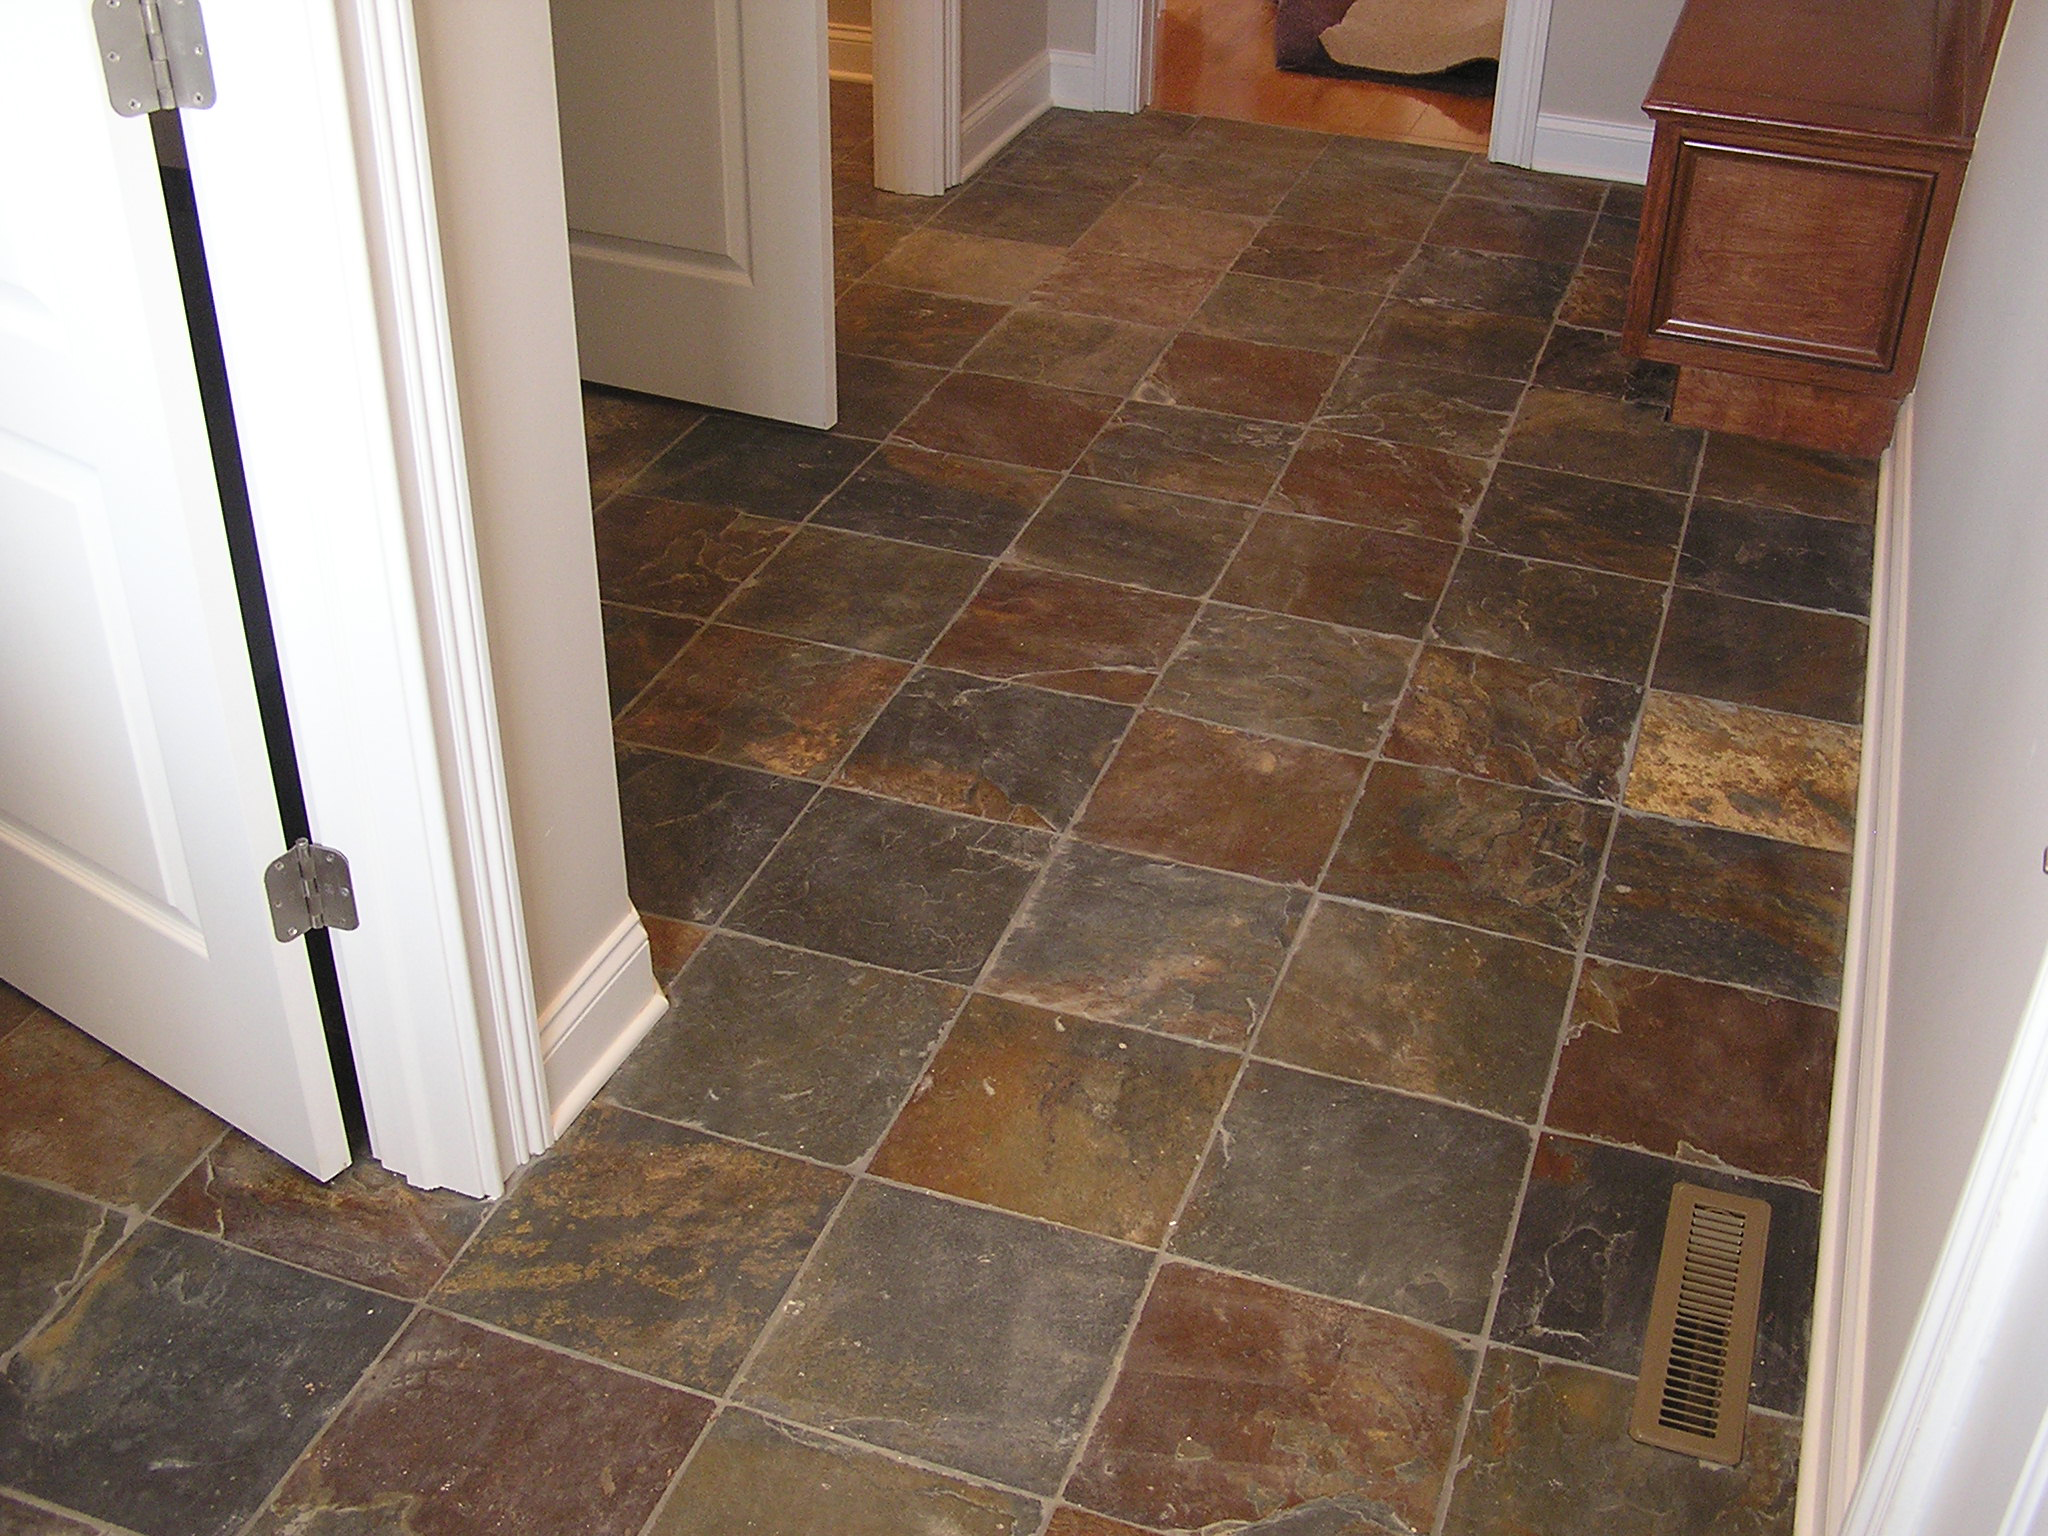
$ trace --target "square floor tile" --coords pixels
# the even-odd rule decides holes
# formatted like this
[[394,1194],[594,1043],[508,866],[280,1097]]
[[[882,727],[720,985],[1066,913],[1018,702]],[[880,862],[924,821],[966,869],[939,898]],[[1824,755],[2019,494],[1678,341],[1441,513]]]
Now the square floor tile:
[[404,1320],[408,1305],[170,1228],[147,1225],[104,1262],[58,1320],[27,1341],[0,1372],[0,1483],[150,1536],[226,1536],[238,1532]]
[[904,236],[879,261],[869,275],[871,281],[925,291],[1012,305],[1029,293],[1060,260],[1058,253],[1046,246],[927,227]]
[[1094,842],[1276,881],[1313,885],[1365,770],[1364,760],[1324,749],[1146,710],[1138,716],[1078,826],[1077,834]]
[[1651,693],[1630,771],[1627,798],[1629,808],[1844,853],[1852,852],[1862,737],[1854,727],[1679,694]]
[[1483,1326],[1530,1149],[1529,1131],[1461,1108],[1256,1062],[1245,1073],[1170,1246],[1176,1254],[1469,1333]]
[[1149,701],[1157,707],[1248,730],[1297,738],[1352,752],[1373,751],[1405,683],[1415,650],[1414,643],[1258,611],[1212,606],[1204,610]]
[[1177,493],[1252,504],[1261,502],[1280,474],[1300,434],[1299,427],[1135,401],[1126,404],[1076,466],[1079,474]]
[[1113,1391],[1067,1493],[1077,1503],[1130,1521],[1178,1531],[1223,1521],[1260,1521],[1310,1501],[1357,1498],[1380,1506],[1410,1529],[1428,1529],[1447,1473],[1455,1432],[1474,1368],[1470,1352],[1415,1324],[1338,1303],[1282,1291],[1250,1280],[1168,1263],[1154,1285]]
[[8,1106],[0,1127],[0,1169],[55,1184],[109,1204],[146,1209],[170,1188],[226,1128],[211,1114],[55,1016],[39,1011],[0,1040],[0,1102]]
[[1496,1341],[1632,1375],[1638,1373],[1672,1187],[1681,1182],[1762,1199],[1771,1206],[1757,1346],[1751,1386],[1753,1403],[1783,1413],[1798,1413],[1802,1406],[1819,1230],[1819,1197],[1812,1192],[1547,1133],[1539,1141],[1491,1333]]
[[1640,232],[1640,213],[1624,217],[1611,216],[1604,211],[1597,219],[1583,259],[1587,267],[1604,267],[1627,273],[1633,269]]
[[1666,1155],[1821,1187],[1829,1126],[1836,1018],[1831,1010],[1737,989],[1593,960],[1585,967],[1546,1116],[1550,1126]]
[[1533,370],[1549,329],[1549,320],[1394,298],[1384,304],[1361,344],[1361,352],[1393,361],[1454,370],[1507,380],[1527,380]]
[[1648,582],[1576,567],[1542,564],[1468,549],[1461,559],[1433,623],[1435,636],[1447,644],[1527,663],[1641,683],[1655,651],[1664,605],[1663,588]]
[[835,281],[842,286],[869,274],[910,231],[907,226],[879,219],[854,216],[835,216],[833,223],[833,266]]
[[815,791],[811,785],[743,769],[641,749],[624,749],[619,755],[620,800],[629,891],[637,909],[682,922],[711,922],[723,912],[801,813]]
[[1080,843],[1061,848],[989,974],[988,989],[1049,1008],[1235,1046],[1248,1039],[1276,981],[1308,899],[1299,892],[1213,872],[1157,862]]
[[1143,326],[1173,329],[1183,326],[1197,310],[1216,282],[1215,271],[1189,268],[1143,257],[1096,248],[1078,247],[1070,251],[1031,295],[1033,305],[1097,316]]
[[1068,470],[1116,410],[1115,398],[978,373],[956,373],[940,384],[897,430],[897,436],[928,449],[1052,471]]
[[1253,514],[1237,505],[1070,477],[1037,514],[1010,552],[1009,559],[1027,565],[1188,596],[1199,596],[1211,587],[1239,544]]
[[1467,162],[1454,189],[1461,196],[1485,198],[1540,207],[1554,207],[1596,210],[1602,207],[1606,186],[1604,182],[1527,170],[1476,157]]
[[[1379,306],[1378,295],[1233,272],[1222,277],[1188,326],[1192,332],[1285,348],[1302,349],[1339,358],[1349,355],[1365,332]],[[1274,415],[1263,410],[1239,412],[1248,415]]]
[[788,424],[720,413],[708,417],[631,482],[636,494],[685,503],[705,509],[795,521],[802,519],[873,451],[870,444]]
[[1259,221],[1251,217],[1207,210],[1151,207],[1125,200],[1111,207],[1074,245],[1080,251],[1108,251],[1202,271],[1219,272],[1230,266],[1260,229]]
[[792,527],[786,522],[634,495],[622,495],[611,499],[597,516],[595,536],[600,589],[605,599],[628,606],[686,616],[707,617],[744,581],[756,571],[788,537]]
[[1430,646],[1423,651],[1385,747],[1388,757],[1529,787],[1610,800],[1619,796],[1622,765],[1642,700],[1641,690],[1630,685],[1538,667],[1473,652]]
[[1361,234],[1277,219],[1266,223],[1234,265],[1236,273],[1314,284],[1371,295],[1383,294],[1416,253],[1414,240]]
[[898,1536],[907,1531],[935,1536],[1035,1536],[1041,1515],[1038,1501],[948,1476],[730,1408],[714,1424],[649,1532],[649,1536],[729,1536],[742,1530],[752,1536]]
[[998,1212],[968,1207],[912,1191],[863,1184],[851,1197],[737,1390],[747,1404],[1034,1492],[1051,1493],[1061,1480],[1141,1294],[1151,1259],[1145,1251]]
[[1629,285],[1629,273],[1581,266],[1575,275],[1558,312],[1557,320],[1572,325],[1618,333],[1625,324]]
[[766,938],[961,984],[971,983],[997,944],[1048,853],[1052,839],[1044,833],[828,789],[798,823],[729,916],[729,926]]
[[973,556],[825,528],[803,528],[735,597],[721,615],[727,622],[914,661],[944,629],[980,581],[987,562]]
[[1497,1348],[1489,1352],[1463,1445],[1464,1457],[1444,1527],[1445,1536],[1491,1536],[1504,1531],[1655,1533],[1666,1536],[1790,1536],[1796,1491],[1800,1424],[1751,1413],[1742,1462],[1734,1466],[1719,1465],[1641,1445],[1628,1436],[1636,1384],[1626,1379]]
[[1056,1507],[1046,1527],[1045,1536],[1150,1536],[1144,1529],[1065,1504]]
[[1350,362],[1333,386],[1316,418],[1317,425],[1346,433],[1482,458],[1498,453],[1523,389],[1519,382],[1493,379],[1374,357],[1361,357]]
[[892,431],[944,376],[942,369],[841,352],[837,359],[838,398],[840,417],[834,432],[845,437],[880,439]]
[[1425,447],[1379,441],[1321,430],[1308,431],[1268,503],[1273,509],[1456,542],[1461,536],[1466,518],[1479,501],[1486,484],[1487,466],[1481,461]]
[[1448,197],[1426,232],[1429,243],[1499,253],[1548,262],[1570,263],[1578,261],[1595,219],[1592,213],[1583,210],[1539,207],[1461,196]]
[[1759,504],[1781,510],[1862,523],[1875,517],[1878,461],[1830,453],[1733,434],[1714,433],[1701,466],[1699,489],[1701,496]]
[[863,280],[840,293],[836,304],[837,345],[843,352],[941,368],[955,367],[1004,315],[1007,306],[979,300],[920,292]]
[[1362,189],[1358,178],[1333,170],[1312,172],[1302,178],[1273,211],[1277,219],[1385,239],[1415,241],[1428,231],[1444,200],[1440,187],[1384,184]]
[[610,704],[614,715],[623,710],[703,627],[696,620],[605,603],[601,606]]
[[840,1174],[601,1105],[582,1114],[573,1130],[520,1179],[433,1295],[436,1303],[452,1311],[649,1374],[717,1393],[739,1367],[847,1186]]
[[1445,245],[1424,245],[1392,286],[1392,293],[1403,299],[1547,322],[1552,318],[1569,285],[1574,269],[1567,263],[1529,260],[1518,256],[1463,249]]
[[1221,175],[1212,156],[1184,146],[1173,146],[1159,156],[1126,195],[1133,201],[1149,205],[1212,210],[1259,217],[1271,214],[1301,177],[1297,166],[1286,164],[1237,164]]
[[156,1209],[157,1219],[393,1295],[416,1300],[432,1288],[488,1213],[489,1204],[444,1190],[420,1190],[366,1158],[322,1183],[238,1132],[231,1131]]
[[1128,707],[1011,684],[990,683],[962,674],[926,668],[915,675],[868,733],[841,771],[838,782],[896,799],[1030,827],[1063,831],[1092,788],[1132,717]]
[[982,555],[999,555],[1059,481],[1056,475],[1046,471],[945,454],[893,442],[885,445],[815,514],[814,524]]
[[582,387],[583,421],[593,503],[602,503],[705,417],[705,412],[696,406],[585,382]]
[[1838,1002],[1846,932],[1850,866],[1849,857],[1744,834],[1624,814],[1614,842],[1591,942],[1593,952],[1632,963],[1750,987],[1830,1007]]
[[657,983],[666,988],[708,936],[708,930],[698,925],[663,918],[643,913],[639,917],[649,939],[651,963]]
[[1384,762],[1375,767],[1331,862],[1323,887],[1329,892],[1567,948],[1576,946],[1591,905],[1594,883],[1612,812],[1591,804],[1437,771]]
[[1619,336],[1563,324],[1553,327],[1534,375],[1534,384],[1544,388],[1596,394],[1624,402],[1669,409],[1679,370],[1670,365],[1636,358],[1623,352]]
[[874,1160],[870,1171],[880,1176],[1150,1247],[1159,1243],[1201,1160],[1210,1132],[1238,1070],[1238,1056],[1138,1030],[1059,1015],[1009,1000],[977,995],[967,1006]]
[[1316,412],[1341,363],[1326,353],[1187,331],[1169,347],[1137,390],[1136,398],[1153,403],[1286,422],[1307,422]]
[[1013,309],[969,356],[963,366],[972,371],[1080,391],[1122,397],[1137,383],[1172,336],[1172,330],[1036,306]]
[[1820,613],[1681,588],[1674,593],[1654,680],[1660,688],[1855,725],[1861,719],[1868,628],[1862,621],[1845,615]]
[[986,179],[974,181],[962,188],[932,220],[932,226],[994,238],[1026,241],[1063,248],[1078,239],[1111,205],[1114,196],[1105,192],[1034,188]]
[[1669,580],[1687,510],[1684,495],[1503,463],[1496,468],[1472,528],[1472,542],[1482,549],[1567,563],[1657,582]]
[[[126,1233],[128,1220],[97,1203],[0,1174],[0,1229],[7,1241],[0,1249],[0,1354],[10,1350],[45,1314],[67,1297]],[[0,1518],[0,1532],[8,1532],[5,1520]]]
[[1320,519],[1262,513],[1212,595],[1221,602],[1413,638],[1421,636],[1450,576],[1457,550],[1445,543]]
[[4,1491],[0,1491],[0,1536],[97,1536],[101,1528],[40,1507]]
[[604,1090],[607,1099],[638,1111],[834,1164],[854,1164],[877,1143],[960,1004],[961,992],[949,986],[731,935],[716,935],[670,987],[671,1011],[640,1044]]
[[1871,526],[1700,498],[1692,510],[1678,572],[1680,583],[1735,596],[1854,614],[1868,614],[1871,594],[1874,532]]
[[1540,386],[1526,392],[1503,452],[1510,461],[1673,491],[1689,490],[1704,433],[1668,423],[1661,407]]
[[1068,575],[998,567],[926,659],[936,666],[1126,703],[1139,702],[1171,655],[1197,607],[1188,599],[1138,591]]
[[250,1536],[279,1536],[308,1530],[389,1529],[477,1536],[508,1530],[575,1531],[593,1536],[636,1536],[713,1411],[708,1401],[430,1312],[413,1321],[283,1485]]
[[907,665],[825,646],[715,624],[700,636],[618,722],[615,732],[621,741],[762,769],[792,777],[823,778],[845,754],[908,673]]
[[1336,1076],[1454,1101],[1525,1121],[1533,1120],[1542,1101],[1572,981],[1573,959],[1565,953],[1425,919],[1325,902],[1320,902],[1256,1039],[1257,1054]]

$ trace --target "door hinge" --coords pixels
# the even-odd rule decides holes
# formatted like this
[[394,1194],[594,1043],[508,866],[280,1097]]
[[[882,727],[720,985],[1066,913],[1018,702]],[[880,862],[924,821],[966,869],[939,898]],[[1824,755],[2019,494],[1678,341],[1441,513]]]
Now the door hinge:
[[162,109],[203,109],[214,104],[216,93],[199,0],[91,0],[95,26],[112,107],[122,116],[135,116]]
[[265,869],[265,885],[277,941],[288,942],[315,928],[353,930],[359,925],[351,872],[344,854],[302,839]]

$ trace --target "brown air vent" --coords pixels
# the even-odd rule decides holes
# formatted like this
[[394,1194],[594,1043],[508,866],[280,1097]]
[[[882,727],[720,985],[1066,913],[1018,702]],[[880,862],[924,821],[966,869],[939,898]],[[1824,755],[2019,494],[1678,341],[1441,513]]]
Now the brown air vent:
[[1740,1461],[1771,1208],[1764,1201],[1679,1183],[1673,1190],[1631,1425],[1631,1435],[1640,1442],[1728,1465]]

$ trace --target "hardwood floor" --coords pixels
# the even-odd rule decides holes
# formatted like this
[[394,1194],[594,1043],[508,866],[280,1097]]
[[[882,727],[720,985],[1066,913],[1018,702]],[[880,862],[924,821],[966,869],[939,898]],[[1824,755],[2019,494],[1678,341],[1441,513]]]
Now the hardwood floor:
[[1493,102],[1365,81],[1333,79],[1281,72],[1274,63],[1273,0],[1164,0],[1154,104],[1165,109],[1335,133],[1477,150],[1486,147]]

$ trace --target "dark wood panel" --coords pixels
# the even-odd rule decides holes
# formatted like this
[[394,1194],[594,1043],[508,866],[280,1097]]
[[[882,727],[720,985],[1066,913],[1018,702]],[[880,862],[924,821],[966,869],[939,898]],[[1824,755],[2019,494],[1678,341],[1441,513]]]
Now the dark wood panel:
[[1823,386],[1756,377],[1703,368],[1681,368],[1670,417],[1677,424],[1766,438],[1834,452],[1874,457],[1892,438],[1900,402],[1888,396],[1827,388]]

